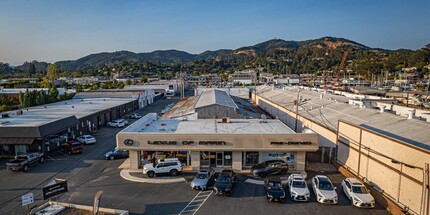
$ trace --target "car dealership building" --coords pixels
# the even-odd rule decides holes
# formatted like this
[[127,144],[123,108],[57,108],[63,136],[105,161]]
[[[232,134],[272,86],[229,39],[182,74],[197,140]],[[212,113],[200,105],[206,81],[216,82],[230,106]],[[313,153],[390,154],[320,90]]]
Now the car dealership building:
[[283,159],[294,169],[301,171],[305,169],[306,152],[316,152],[319,147],[318,135],[311,133],[297,133],[278,120],[270,119],[197,119],[191,120],[186,118],[168,119],[158,119],[156,113],[150,113],[140,119],[117,134],[117,148],[130,150],[130,169],[137,169],[154,157],[158,159],[162,158],[175,157],[179,158],[183,164],[193,170],[198,170],[205,167],[230,168],[238,171],[249,168],[253,165],[269,159]]

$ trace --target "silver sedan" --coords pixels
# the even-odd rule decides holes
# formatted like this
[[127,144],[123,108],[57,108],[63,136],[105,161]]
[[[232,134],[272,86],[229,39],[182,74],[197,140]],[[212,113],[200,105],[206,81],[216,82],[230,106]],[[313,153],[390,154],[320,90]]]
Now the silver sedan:
[[191,184],[192,189],[202,190],[206,190],[208,187],[208,183],[212,181],[214,177],[215,173],[214,169],[211,168],[207,170],[200,170],[196,175]]

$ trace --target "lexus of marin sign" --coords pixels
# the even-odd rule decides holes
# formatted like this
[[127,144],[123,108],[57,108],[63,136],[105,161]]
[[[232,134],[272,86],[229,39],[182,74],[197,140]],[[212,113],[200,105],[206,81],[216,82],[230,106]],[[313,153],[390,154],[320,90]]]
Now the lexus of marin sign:
[[22,206],[24,206],[34,203],[34,198],[33,193],[28,193],[22,196]]
[[68,191],[67,185],[67,181],[62,179],[54,179],[48,186],[44,187],[42,191],[43,191],[43,195],[44,199],[48,199],[49,198]]

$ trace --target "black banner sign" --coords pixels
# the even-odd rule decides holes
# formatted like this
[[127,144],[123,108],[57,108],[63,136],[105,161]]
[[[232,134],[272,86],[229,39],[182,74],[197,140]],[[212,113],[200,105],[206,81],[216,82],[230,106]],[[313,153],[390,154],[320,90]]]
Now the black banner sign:
[[311,142],[271,142],[271,145],[310,145],[313,143]]
[[46,199],[57,195],[63,193],[68,192],[67,182],[66,180],[58,181],[60,180],[55,180],[56,182],[55,184],[48,186],[47,186],[42,189],[43,193],[43,198]]

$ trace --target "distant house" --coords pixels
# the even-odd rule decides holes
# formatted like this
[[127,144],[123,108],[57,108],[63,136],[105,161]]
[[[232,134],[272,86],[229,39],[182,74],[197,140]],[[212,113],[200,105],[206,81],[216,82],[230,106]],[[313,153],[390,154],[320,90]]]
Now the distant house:
[[235,72],[229,76],[229,81],[230,81],[234,83],[247,84],[251,84],[256,83],[257,79],[257,74],[255,71],[251,70],[248,70],[244,71],[237,71]]

